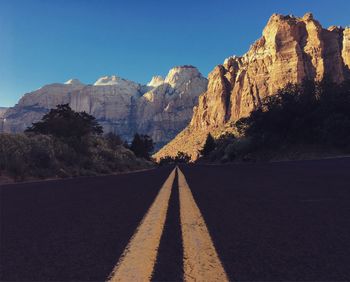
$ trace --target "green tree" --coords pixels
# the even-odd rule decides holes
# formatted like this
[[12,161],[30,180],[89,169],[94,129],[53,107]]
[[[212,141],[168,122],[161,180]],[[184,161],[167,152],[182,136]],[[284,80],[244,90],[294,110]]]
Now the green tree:
[[259,150],[270,149],[274,150],[297,145],[319,145],[335,147],[346,152],[350,152],[350,82],[349,80],[339,84],[334,83],[327,79],[319,82],[305,81],[300,84],[288,84],[283,89],[279,89],[275,95],[266,97],[262,102],[262,107],[253,110],[250,115],[237,121],[236,126],[240,134],[250,139],[255,150]]
[[190,155],[188,155],[188,154],[181,151],[180,150],[177,154],[177,156],[175,158],[175,162],[178,163],[189,163],[191,159]]
[[215,140],[211,134],[209,133],[207,136],[207,138],[203,147],[199,152],[204,157],[210,156],[208,155],[216,148],[216,144]]
[[150,154],[154,149],[154,145],[153,141],[150,136],[146,135],[135,134],[132,142],[130,146],[130,150],[132,150],[137,157],[143,158],[149,160],[150,160]]
[[52,135],[59,138],[76,138],[80,139],[87,135],[101,135],[103,132],[102,126],[100,126],[94,117],[90,115],[85,112],[76,112],[72,110],[68,104],[63,104],[61,105],[57,105],[56,109],[51,109],[48,113],[44,115],[41,121],[32,124],[32,126],[27,128],[25,132],[27,133],[31,133],[48,135]]
[[176,163],[175,162],[175,161],[174,157],[169,156],[165,156],[165,157],[160,158],[159,163],[160,166],[172,164]]
[[160,158],[159,163],[160,166],[165,165],[183,163],[189,163],[191,159],[190,155],[181,151],[179,151],[176,156],[172,157],[171,156],[167,156]]
[[120,136],[114,133],[110,132],[106,134],[105,134],[104,138],[105,138],[109,146],[112,150],[115,150],[120,146],[124,144],[124,142]]

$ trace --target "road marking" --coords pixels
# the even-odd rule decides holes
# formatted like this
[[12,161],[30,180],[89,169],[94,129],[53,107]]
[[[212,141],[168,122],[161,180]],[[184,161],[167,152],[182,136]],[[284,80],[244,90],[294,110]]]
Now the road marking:
[[171,191],[175,176],[175,168],[170,174],[160,190],[156,198],[143,219],[140,224],[123,253],[116,266],[109,277],[108,281],[150,281],[156,259],[161,237],[164,227]]
[[184,265],[184,281],[229,281],[228,277],[224,269],[216,251],[204,220],[183,174],[179,168],[177,168],[178,174],[180,205],[180,214],[182,234],[183,241],[184,255],[183,261]]

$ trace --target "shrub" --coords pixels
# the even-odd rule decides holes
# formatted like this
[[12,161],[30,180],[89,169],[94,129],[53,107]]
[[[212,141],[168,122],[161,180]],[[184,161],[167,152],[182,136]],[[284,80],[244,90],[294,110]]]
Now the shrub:
[[200,153],[202,157],[208,157],[209,155],[216,147],[215,139],[213,137],[209,132],[208,134],[205,143],[203,147],[199,152]]
[[164,157],[159,160],[159,164],[160,166],[167,165],[183,163],[182,164],[188,163],[191,161],[191,157],[186,153],[179,151],[175,157],[167,156]]
[[262,107],[255,110],[247,117],[236,122],[237,129],[241,134],[250,138],[258,150],[267,148],[274,149],[283,147],[287,145],[296,145],[305,144],[312,145],[319,144],[331,146],[344,150],[349,150],[350,146],[350,81],[346,81],[341,84],[335,84],[325,80],[317,83],[306,81],[299,85],[291,84],[278,91],[276,95],[268,97],[262,101]]
[[143,158],[147,160],[150,160],[150,154],[154,149],[154,144],[152,139],[147,135],[143,135],[135,134],[132,142],[130,146],[130,150],[132,150],[137,157]]
[[76,112],[72,110],[68,104],[64,104],[58,105],[55,109],[51,109],[48,113],[44,115],[41,121],[34,123],[31,127],[27,128],[26,132],[28,133],[32,132],[37,134],[52,135],[59,138],[68,139],[80,139],[85,136],[90,135],[100,135],[103,133],[102,126],[100,126],[94,117],[90,115],[85,112]]
[[258,158],[273,157],[274,152],[278,153],[295,148],[322,148],[350,153],[350,81],[345,81],[341,84],[335,84],[325,80],[320,82],[306,81],[300,84],[288,84],[285,88],[278,90],[275,95],[269,96],[262,100],[261,106],[252,111],[250,115],[235,122],[233,126],[238,133],[240,137],[228,136],[222,136],[214,140],[209,134],[201,152],[204,160],[212,162],[219,161],[225,162],[235,160],[252,160]]
[[23,180],[28,172],[28,160],[30,149],[30,144],[28,139],[26,136],[22,135],[15,136],[10,134],[0,134],[0,169],[6,171],[17,180]]
[[[26,134],[0,134],[0,170],[4,171],[11,175],[17,180],[22,180],[26,177],[38,177],[42,178],[59,176],[61,177],[102,174],[148,167],[151,163],[136,158],[134,154],[123,146],[123,142],[119,136],[111,133],[101,136],[102,128],[93,117],[83,112],[79,113],[73,111],[68,104],[58,106],[43,117],[41,121],[35,123],[26,130]],[[136,134],[132,147],[139,157],[149,159],[149,152],[153,150],[153,141],[149,136]]]

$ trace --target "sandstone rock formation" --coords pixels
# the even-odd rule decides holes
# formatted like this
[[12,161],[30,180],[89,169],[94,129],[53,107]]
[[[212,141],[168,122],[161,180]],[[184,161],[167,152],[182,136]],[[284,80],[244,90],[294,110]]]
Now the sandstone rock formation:
[[216,66],[209,76],[208,91],[199,97],[199,105],[195,107],[192,119],[189,126],[154,156],[158,158],[168,155],[174,155],[179,151],[190,153],[193,159],[197,158],[198,150],[202,145],[208,132],[213,132],[217,134],[228,129],[231,122],[248,115],[254,109],[261,105],[261,100],[267,96],[272,95],[280,88],[284,87],[288,83],[299,83],[305,79],[318,81],[326,77],[337,83],[350,78],[350,28],[332,27],[325,29],[314,19],[312,14],[308,13],[301,18],[276,14],[272,15],[263,31],[262,37],[254,43],[246,54],[241,57],[234,56],[226,59],[222,65]]
[[39,120],[49,109],[63,103],[69,103],[72,108],[77,111],[84,111],[95,116],[104,127],[105,132],[114,132],[119,134],[124,138],[130,140],[136,132],[150,135],[159,146],[164,144],[170,140],[188,124],[192,115],[193,106],[197,103],[198,96],[206,90],[207,84],[207,79],[203,77],[194,66],[182,66],[171,69],[165,79],[159,76],[154,77],[148,85],[143,85],[115,76],[106,76],[99,79],[92,85],[85,85],[76,79],[72,79],[63,84],[58,83],[47,85],[23,96],[15,107],[8,109],[4,115],[5,121],[2,131],[13,132],[20,132],[24,130],[34,122]]

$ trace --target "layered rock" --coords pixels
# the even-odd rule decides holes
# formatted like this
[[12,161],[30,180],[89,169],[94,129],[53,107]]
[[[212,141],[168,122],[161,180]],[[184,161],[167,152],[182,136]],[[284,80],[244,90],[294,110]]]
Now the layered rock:
[[172,68],[165,79],[158,76],[153,78],[147,86],[115,76],[106,76],[99,79],[92,85],[85,85],[76,79],[72,79],[63,84],[58,83],[47,85],[23,96],[15,107],[8,109],[4,115],[6,119],[3,130],[10,132],[20,132],[24,130],[34,122],[40,120],[43,115],[58,104],[67,103],[76,111],[84,111],[94,116],[104,127],[105,132],[114,132],[119,134],[124,138],[130,140],[136,132],[150,135],[159,146],[169,141],[188,124],[192,115],[192,108],[197,102],[197,97],[207,89],[207,79],[203,77],[195,67],[189,66]]
[[285,16],[276,14],[272,15],[263,31],[262,37],[254,43],[246,54],[241,57],[234,56],[226,59],[222,65],[216,66],[209,76],[208,90],[199,97],[199,105],[195,107],[192,119],[189,126],[172,141],[156,154],[157,158],[167,155],[174,155],[179,151],[187,152],[195,159],[208,131],[219,133],[225,128],[228,128],[230,123],[248,115],[254,109],[260,106],[263,98],[275,94],[278,89],[283,87],[288,83],[301,83],[304,79],[319,81],[326,77],[334,82],[339,83],[346,79],[350,78],[350,29],[333,26],[327,29],[322,28],[319,22],[314,19],[312,14],[308,13],[303,17]]
[[342,51],[342,55],[344,62],[344,63],[348,70],[350,69],[350,26],[343,31],[343,40],[342,44],[343,46]]
[[4,120],[5,111],[6,112],[8,108],[2,107],[0,107],[0,134],[3,130],[5,118]]
[[138,132],[149,132],[155,141],[159,144],[163,143],[163,145],[173,138],[184,128],[188,125],[192,115],[193,108],[198,102],[198,96],[206,90],[207,86],[207,79],[203,78],[196,68],[189,66],[177,67],[170,70],[163,83],[162,83],[148,91],[139,99],[137,104],[136,119]]
[[7,110],[9,108],[4,107],[0,107],[0,118],[2,118]]

